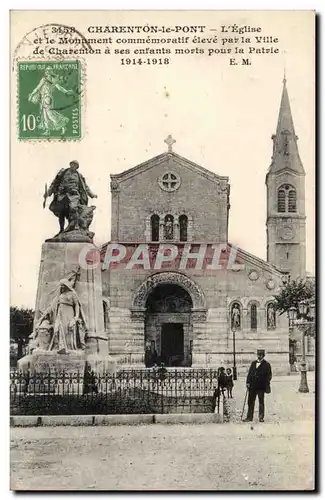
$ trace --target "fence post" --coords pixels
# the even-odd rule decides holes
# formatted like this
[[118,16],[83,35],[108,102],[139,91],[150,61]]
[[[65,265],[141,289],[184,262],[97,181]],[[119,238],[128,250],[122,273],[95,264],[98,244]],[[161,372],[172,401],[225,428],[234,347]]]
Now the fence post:
[[163,380],[162,378],[160,382],[161,384],[161,412],[163,415],[164,411],[164,402],[163,397],[164,399],[163,392],[164,388],[163,387]]

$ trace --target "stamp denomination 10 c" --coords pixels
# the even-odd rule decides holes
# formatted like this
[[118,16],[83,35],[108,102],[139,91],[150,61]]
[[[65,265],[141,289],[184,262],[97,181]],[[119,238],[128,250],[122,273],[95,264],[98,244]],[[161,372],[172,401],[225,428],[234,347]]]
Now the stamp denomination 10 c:
[[30,61],[18,63],[18,138],[23,140],[54,139],[72,140],[81,138],[81,66],[80,61]]

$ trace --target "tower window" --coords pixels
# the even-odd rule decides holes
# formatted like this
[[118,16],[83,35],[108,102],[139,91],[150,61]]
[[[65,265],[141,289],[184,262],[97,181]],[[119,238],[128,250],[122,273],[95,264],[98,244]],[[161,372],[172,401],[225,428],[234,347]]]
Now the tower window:
[[292,189],[289,191],[288,198],[288,211],[291,212],[295,212],[297,211],[296,202],[296,191]]
[[151,216],[151,241],[159,241],[159,216],[156,214],[155,214]]
[[257,308],[256,304],[252,304],[250,310],[250,316],[251,330],[256,331],[257,329]]
[[279,188],[278,193],[277,204],[278,212],[283,213],[287,212],[292,213],[297,212],[296,191],[294,187],[290,185],[284,185]]
[[180,235],[180,241],[187,241],[187,235],[188,223],[188,219],[186,215],[182,215],[179,217]]
[[284,190],[282,189],[281,188],[278,192],[278,212],[285,212],[286,204],[286,195]]

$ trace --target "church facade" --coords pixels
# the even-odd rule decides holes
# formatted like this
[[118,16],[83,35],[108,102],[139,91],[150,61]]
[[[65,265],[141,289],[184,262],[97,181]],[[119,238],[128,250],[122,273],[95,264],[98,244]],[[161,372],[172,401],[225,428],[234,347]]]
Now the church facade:
[[166,366],[201,367],[236,366],[239,374],[244,374],[258,347],[265,349],[275,373],[289,373],[289,338],[287,317],[278,315],[274,308],[273,297],[290,274],[291,278],[305,277],[305,174],[299,155],[285,80],[282,95],[276,134],[272,135],[273,147],[272,161],[266,175],[267,199],[267,262],[242,249],[236,248],[228,239],[228,227],[230,212],[230,186],[228,177],[217,175],[173,152],[173,139],[169,136],[166,140],[168,151],[122,173],[111,175],[111,204],[112,208],[111,241],[102,249],[105,256],[102,277],[105,328],[108,332],[110,355],[114,357],[120,367],[144,367],[156,362],[164,362]]

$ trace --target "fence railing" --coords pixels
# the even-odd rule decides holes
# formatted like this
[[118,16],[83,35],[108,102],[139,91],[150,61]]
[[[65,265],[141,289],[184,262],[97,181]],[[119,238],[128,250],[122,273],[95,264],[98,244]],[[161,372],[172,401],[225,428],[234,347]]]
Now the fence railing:
[[10,375],[10,393],[11,415],[102,414],[162,413],[219,412],[220,398],[218,391],[218,379],[216,370],[208,369],[195,369],[185,370],[177,369],[155,368],[156,369],[122,370],[113,375],[111,374],[95,375],[91,370],[84,373],[61,373],[53,372],[40,374],[12,371]]

